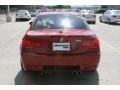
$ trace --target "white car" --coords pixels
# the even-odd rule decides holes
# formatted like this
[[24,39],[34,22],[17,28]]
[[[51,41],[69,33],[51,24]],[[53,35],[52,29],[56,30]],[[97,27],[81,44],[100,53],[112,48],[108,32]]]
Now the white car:
[[16,21],[23,20],[31,20],[31,16],[28,10],[18,10],[16,14]]
[[94,12],[95,11],[89,10],[81,10],[80,13],[86,20],[88,22],[92,22],[94,25],[96,22],[96,16]]
[[99,17],[100,22],[104,22],[109,24],[114,23],[120,23],[120,10],[107,10],[103,15]]
[[31,17],[35,17],[36,16],[40,13],[39,10],[30,10]]

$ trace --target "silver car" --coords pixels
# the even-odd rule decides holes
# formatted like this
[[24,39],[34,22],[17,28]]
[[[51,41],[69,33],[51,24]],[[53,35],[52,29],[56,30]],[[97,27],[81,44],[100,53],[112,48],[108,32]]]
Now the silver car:
[[104,22],[109,24],[114,23],[120,23],[120,10],[107,10],[104,14],[99,17],[100,22]]
[[16,21],[23,20],[31,20],[31,16],[28,10],[18,10],[16,13]]
[[94,25],[96,22],[96,16],[94,12],[95,11],[89,10],[81,10],[80,13],[86,20],[88,22],[92,22]]
[[31,17],[33,17],[37,16],[40,12],[37,10],[30,10]]

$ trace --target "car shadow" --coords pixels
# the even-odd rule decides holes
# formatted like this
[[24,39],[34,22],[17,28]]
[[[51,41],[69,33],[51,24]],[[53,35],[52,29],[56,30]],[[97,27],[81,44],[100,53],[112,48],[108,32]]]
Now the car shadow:
[[87,23],[91,25],[96,25],[96,23],[88,22]]
[[118,23],[111,23],[109,24],[104,22],[100,22],[108,25],[120,26],[120,24]]
[[17,22],[27,22],[31,20],[27,20],[23,19],[23,20],[14,21]]
[[24,73],[23,71],[19,71],[17,75],[16,76],[14,82],[15,80],[15,85],[98,85],[99,83],[99,76],[97,71],[93,72],[86,72],[78,74],[68,73],[52,73],[48,75],[46,74],[40,75],[42,74],[37,72],[31,73]]
[[112,23],[108,25],[120,26],[120,24],[116,23]]

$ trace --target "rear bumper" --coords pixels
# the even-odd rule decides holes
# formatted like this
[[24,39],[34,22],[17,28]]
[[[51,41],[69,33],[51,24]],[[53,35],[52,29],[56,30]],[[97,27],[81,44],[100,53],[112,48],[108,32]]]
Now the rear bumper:
[[85,17],[86,21],[89,21],[87,22],[92,21],[96,21],[96,18],[91,18],[93,17],[89,18]]
[[120,19],[111,19],[110,21],[113,23],[120,23]]
[[35,14],[31,14],[31,18],[32,17],[38,16]]
[[30,52],[29,53],[25,53],[21,55],[21,61],[23,66],[25,70],[40,71],[52,71],[50,72],[54,71],[52,72],[56,71],[54,72],[65,71],[83,71],[96,70],[100,59],[100,54],[96,53],[92,54],[76,55],[38,55],[34,53]]
[[16,17],[16,19],[29,19],[29,17],[28,16],[25,16],[21,17]]

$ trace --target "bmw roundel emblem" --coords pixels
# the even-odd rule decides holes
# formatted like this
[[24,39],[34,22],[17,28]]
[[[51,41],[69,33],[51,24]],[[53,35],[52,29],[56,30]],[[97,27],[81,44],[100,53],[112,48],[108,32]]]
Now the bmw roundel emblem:
[[63,42],[64,40],[63,36],[62,38],[61,36],[60,42]]

